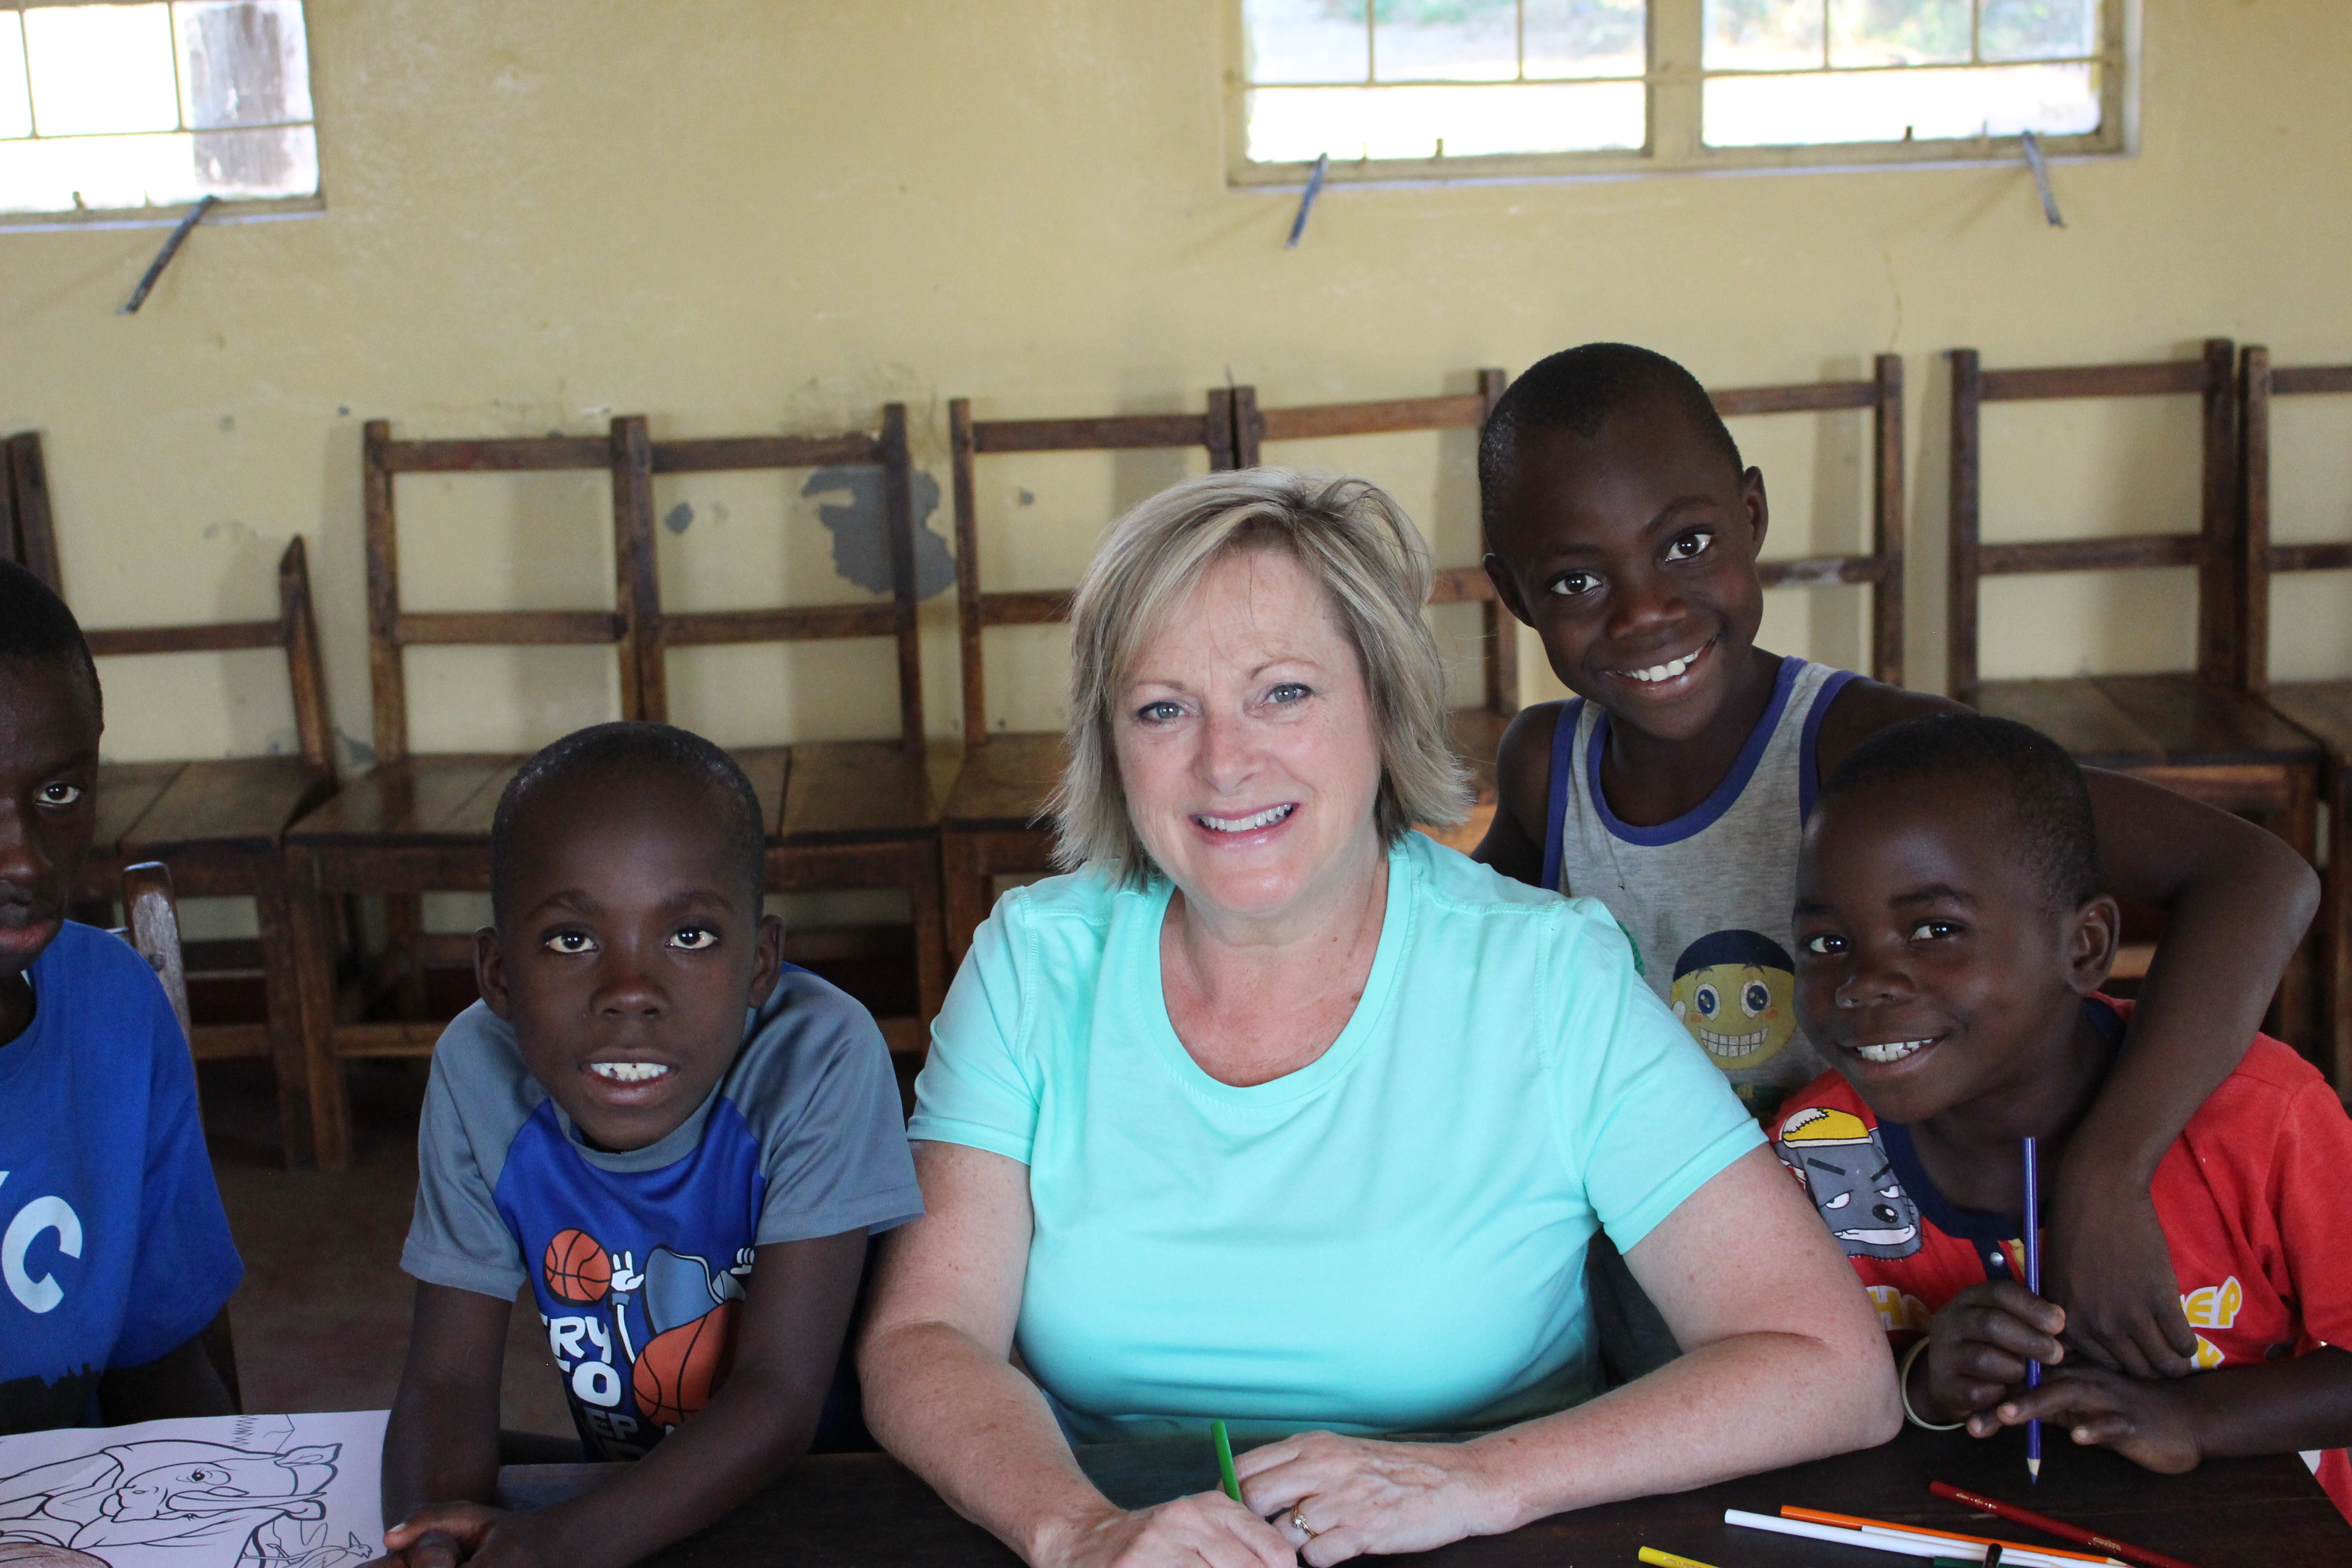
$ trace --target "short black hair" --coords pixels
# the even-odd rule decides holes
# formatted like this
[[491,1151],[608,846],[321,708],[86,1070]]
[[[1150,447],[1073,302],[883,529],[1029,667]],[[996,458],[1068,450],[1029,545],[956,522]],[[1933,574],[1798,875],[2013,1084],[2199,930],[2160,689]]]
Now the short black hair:
[[2058,743],[2024,723],[1975,713],[1947,713],[1910,720],[1878,731],[1855,746],[1833,771],[1819,796],[1823,805],[1839,797],[1926,780],[1969,779],[1998,792],[2014,831],[2005,840],[2058,911],[2074,910],[2098,891],[2098,852],[2092,806],[2081,769]]
[[0,558],[0,659],[21,659],[51,663],[68,668],[85,683],[95,709],[102,715],[102,692],[92,657],[79,624],[60,597],[34,573],[12,561]]
[[1665,396],[1685,417],[1704,443],[1725,457],[1736,476],[1747,468],[1736,442],[1698,380],[1676,362],[1654,351],[1619,342],[1591,342],[1553,353],[1512,382],[1482,427],[1477,455],[1482,524],[1491,544],[1502,494],[1507,484],[1520,438],[1530,433],[1569,428],[1586,439],[1595,437],[1610,416],[1646,395]]
[[743,770],[724,749],[691,731],[664,723],[618,721],[579,730],[548,745],[527,761],[507,784],[495,811],[491,833],[491,891],[494,919],[502,915],[515,867],[515,843],[523,819],[536,803],[558,786],[595,775],[666,775],[706,785],[723,802],[727,855],[740,865],[755,910],[761,905],[765,886],[764,858],[765,824],[757,794]]

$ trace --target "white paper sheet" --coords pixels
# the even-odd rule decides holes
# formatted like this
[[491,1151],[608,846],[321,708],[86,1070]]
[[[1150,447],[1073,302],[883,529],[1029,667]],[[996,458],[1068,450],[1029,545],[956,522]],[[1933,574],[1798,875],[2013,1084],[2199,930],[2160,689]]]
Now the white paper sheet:
[[0,1436],[0,1568],[356,1568],[381,1552],[380,1461],[386,1411],[211,1417]]

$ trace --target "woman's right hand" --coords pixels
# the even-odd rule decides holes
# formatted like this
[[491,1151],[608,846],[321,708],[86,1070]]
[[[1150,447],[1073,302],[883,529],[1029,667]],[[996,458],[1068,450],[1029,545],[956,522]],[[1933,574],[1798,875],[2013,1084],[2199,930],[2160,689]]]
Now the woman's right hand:
[[2055,1367],[2064,1353],[2057,1336],[2066,1322],[2063,1310],[2011,1280],[1975,1284],[1957,1294],[1931,1321],[1924,1369],[1914,1367],[1914,1378],[1925,1382],[1924,1399],[1915,1385],[1913,1404],[1925,1415],[1966,1419],[1971,1435],[1984,1436],[2000,1429],[2000,1421],[1990,1413],[2024,1382],[2029,1360]]
[[1036,1568],[1297,1568],[1296,1550],[1272,1525],[1219,1490],[1210,1490],[1139,1510],[1109,1510],[1066,1523],[1041,1539],[1032,1561]]

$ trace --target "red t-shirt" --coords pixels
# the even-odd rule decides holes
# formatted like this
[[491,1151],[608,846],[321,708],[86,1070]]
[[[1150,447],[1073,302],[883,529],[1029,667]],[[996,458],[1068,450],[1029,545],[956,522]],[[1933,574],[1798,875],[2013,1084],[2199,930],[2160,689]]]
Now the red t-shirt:
[[[2352,1205],[2342,1202],[2339,1184],[2352,1168],[2352,1120],[2319,1072],[2280,1041],[2258,1035],[2240,1066],[2202,1104],[2161,1161],[2150,1187],[2204,1368],[2252,1363],[2304,1353],[2326,1343],[2352,1350]],[[1929,1182],[1903,1125],[1879,1123],[1851,1085],[1831,1071],[1788,1098],[1778,1114],[1774,1149],[1807,1191],[1851,1259],[1898,1352],[1924,1331],[1931,1316],[1963,1289],[1991,1279],[2023,1279],[2021,1243],[2014,1218],[1955,1208]],[[2340,1447],[2324,1454],[2319,1478],[2347,1519],[2352,1519],[2352,1466]],[[2099,998],[2089,1004],[2095,1019],[2118,1041],[2132,1004]]]

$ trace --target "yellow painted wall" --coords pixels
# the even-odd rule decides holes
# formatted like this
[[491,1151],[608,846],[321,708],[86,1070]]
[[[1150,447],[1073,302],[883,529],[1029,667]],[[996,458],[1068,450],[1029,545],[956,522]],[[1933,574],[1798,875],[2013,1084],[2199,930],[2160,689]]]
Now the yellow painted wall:
[[[832,429],[871,421],[885,398],[913,405],[920,462],[944,485],[944,400],[969,394],[983,416],[1191,408],[1230,374],[1272,404],[1466,389],[1469,373],[1600,336],[1654,344],[1719,385],[1860,373],[1876,351],[1903,353],[1912,385],[1910,661],[1920,685],[1942,675],[1944,348],[1973,343],[1990,365],[2173,356],[2210,333],[2270,342],[2281,363],[2352,360],[2344,258],[2352,251],[2352,13],[2338,0],[2146,0],[2141,150],[2054,172],[2069,227],[2045,227],[2022,170],[1980,168],[1330,192],[1298,251],[1281,249],[1295,198],[1225,188],[1221,76],[1229,0],[997,0],[973,5],[707,0],[310,0],[327,211],[316,217],[202,228],[140,317],[113,314],[157,246],[158,231],[0,233],[0,427],[46,434],[69,599],[91,626],[268,614],[274,554],[297,531],[312,542],[339,727],[369,734],[360,531],[360,423],[379,416],[413,436],[600,432],[611,411],[647,413],[657,437]],[[610,596],[602,481],[595,477],[404,480],[406,586],[417,608],[597,605]],[[2192,416],[2048,406],[1989,421],[1989,535],[2192,524]],[[847,597],[797,476],[662,483],[658,507],[696,515],[663,549],[674,605]],[[677,655],[677,717],[730,742],[887,732],[893,722],[887,646]],[[2000,585],[1987,603],[1987,675],[2185,666],[2191,646],[2186,580]],[[412,655],[421,747],[523,746],[614,712],[617,689],[594,652]],[[289,739],[290,720],[269,654],[109,662],[109,754],[124,759],[257,750]],[[1110,512],[1182,471],[1172,458],[996,464],[983,474],[989,574],[1007,587],[1067,583]],[[1774,488],[1783,552],[1858,539],[1860,420],[1743,422]],[[2352,533],[2352,401],[2281,411],[2282,538]],[[1297,453],[1391,479],[1453,561],[1475,555],[1466,437]],[[2279,675],[2352,672],[2346,581],[2336,576],[2281,593]],[[992,640],[996,716],[1020,728],[1053,722],[1061,661],[1044,631]],[[1775,595],[1768,639],[1847,663],[1862,658],[1860,591]],[[956,717],[951,606],[927,605],[932,730]],[[1528,644],[1529,697],[1555,689]]]

